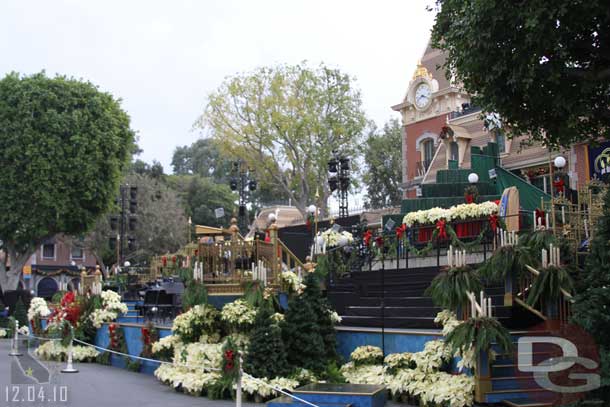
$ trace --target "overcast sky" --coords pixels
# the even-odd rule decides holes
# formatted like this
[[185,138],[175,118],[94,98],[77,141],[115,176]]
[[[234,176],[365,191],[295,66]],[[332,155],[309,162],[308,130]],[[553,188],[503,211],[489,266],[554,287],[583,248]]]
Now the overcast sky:
[[12,71],[28,74],[44,70],[51,75],[58,73],[86,79],[123,100],[123,106],[131,116],[133,129],[138,132],[145,162],[158,159],[169,173],[172,153],[176,146],[190,144],[201,135],[191,128],[206,103],[206,95],[219,86],[223,78],[239,72],[248,72],[257,67],[282,63],[297,63],[306,59],[312,65],[324,62],[354,76],[363,96],[364,107],[369,117],[380,126],[391,117],[399,117],[389,108],[402,100],[416,64],[425,49],[434,16],[425,10],[428,0],[361,1],[275,0],[170,1],[10,0],[0,0],[0,76]]

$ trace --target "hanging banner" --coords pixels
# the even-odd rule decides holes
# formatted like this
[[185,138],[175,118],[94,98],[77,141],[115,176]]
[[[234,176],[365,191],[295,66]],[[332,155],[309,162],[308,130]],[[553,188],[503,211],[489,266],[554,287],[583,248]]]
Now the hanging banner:
[[588,146],[589,161],[589,171],[590,179],[600,179],[606,181],[610,178],[610,141],[601,144],[600,146],[596,147]]

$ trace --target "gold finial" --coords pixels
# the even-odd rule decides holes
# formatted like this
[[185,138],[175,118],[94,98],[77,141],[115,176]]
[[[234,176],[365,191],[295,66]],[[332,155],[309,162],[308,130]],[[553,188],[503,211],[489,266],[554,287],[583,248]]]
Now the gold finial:
[[432,75],[428,72],[427,68],[422,65],[421,60],[419,60],[417,66],[416,70],[413,76],[413,79],[420,77],[432,79]]
[[239,232],[239,228],[237,225],[237,219],[234,217],[233,217],[230,222],[231,222],[231,225],[229,229],[232,233],[236,233]]

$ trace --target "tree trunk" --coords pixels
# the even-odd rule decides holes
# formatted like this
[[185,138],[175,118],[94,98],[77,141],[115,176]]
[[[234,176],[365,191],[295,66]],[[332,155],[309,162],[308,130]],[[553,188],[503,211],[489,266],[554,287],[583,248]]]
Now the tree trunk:
[[9,271],[7,270],[6,261],[0,263],[0,280],[1,288],[3,293],[7,291],[16,290],[18,287],[19,282],[24,266],[29,258],[36,250],[29,249],[24,252],[19,254],[13,249],[8,244],[5,253],[11,266]]

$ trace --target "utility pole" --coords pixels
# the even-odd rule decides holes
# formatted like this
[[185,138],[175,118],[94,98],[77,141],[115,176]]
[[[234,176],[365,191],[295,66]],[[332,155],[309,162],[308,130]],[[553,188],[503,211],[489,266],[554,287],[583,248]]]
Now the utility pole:
[[247,214],[247,206],[251,192],[255,191],[257,187],[257,183],[254,177],[254,171],[247,168],[242,160],[233,162],[230,181],[230,187],[232,191],[238,191],[238,210],[239,228],[246,233],[248,232],[249,220]]
[[110,215],[110,224],[112,236],[109,239],[110,248],[116,250],[117,258],[117,264],[119,267],[122,265],[127,253],[132,252],[135,248],[136,239],[133,234],[137,227],[137,218],[136,214],[138,205],[137,200],[138,187],[126,184],[120,186],[119,193],[117,201],[119,212],[114,214]]

